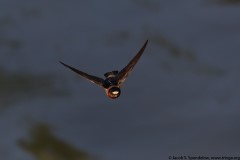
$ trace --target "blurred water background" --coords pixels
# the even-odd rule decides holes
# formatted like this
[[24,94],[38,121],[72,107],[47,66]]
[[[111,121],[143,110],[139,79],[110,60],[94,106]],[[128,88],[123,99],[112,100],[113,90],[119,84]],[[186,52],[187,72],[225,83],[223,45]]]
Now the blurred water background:
[[[240,112],[239,99],[240,63],[240,0],[183,0],[179,1],[159,0],[127,0],[115,1],[103,0],[99,1],[55,0],[0,0],[0,141],[0,160],[7,160],[117,160],[151,160],[168,159],[168,156],[239,156],[240,144]],[[59,64],[58,59],[87,72],[102,77],[105,72],[123,68],[148,38],[149,42],[144,54],[123,87],[121,97],[115,101],[106,97],[105,92],[100,88],[79,77]]]

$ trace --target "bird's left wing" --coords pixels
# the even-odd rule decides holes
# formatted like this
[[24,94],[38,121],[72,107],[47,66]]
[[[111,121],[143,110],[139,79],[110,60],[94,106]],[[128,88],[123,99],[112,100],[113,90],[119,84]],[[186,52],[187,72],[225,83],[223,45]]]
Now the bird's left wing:
[[147,45],[148,41],[148,39],[145,43],[133,59],[129,62],[127,66],[122,69],[118,74],[117,79],[118,77],[118,85],[121,86],[122,84],[126,79],[131,72],[138,61],[143,53]]
[[81,76],[90,81],[93,83],[94,83],[104,88],[103,83],[104,85],[104,80],[101,78],[91,75],[88,74],[79,70],[68,65],[60,61],[59,61],[61,64],[70,69]]

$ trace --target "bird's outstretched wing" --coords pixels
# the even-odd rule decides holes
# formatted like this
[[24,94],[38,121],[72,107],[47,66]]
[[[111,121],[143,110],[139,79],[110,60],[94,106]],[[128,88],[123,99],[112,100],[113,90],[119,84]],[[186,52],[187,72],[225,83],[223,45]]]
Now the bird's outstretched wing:
[[61,64],[70,69],[81,76],[90,81],[93,83],[94,83],[104,88],[103,86],[104,80],[101,78],[91,75],[88,74],[79,70],[68,65],[60,61],[59,61]]
[[118,74],[117,79],[118,77],[118,85],[121,86],[122,84],[126,79],[131,72],[138,61],[143,53],[147,45],[148,41],[148,39],[143,46],[133,59],[129,62],[127,66],[122,69]]

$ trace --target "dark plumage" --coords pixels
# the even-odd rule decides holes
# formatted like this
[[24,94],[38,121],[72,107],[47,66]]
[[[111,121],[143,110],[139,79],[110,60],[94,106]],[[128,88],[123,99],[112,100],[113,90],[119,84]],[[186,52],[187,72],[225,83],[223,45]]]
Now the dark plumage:
[[107,78],[105,80],[101,78],[91,75],[72,67],[60,61],[61,64],[70,69],[81,76],[90,81],[104,88],[106,92],[107,96],[113,99],[117,98],[120,96],[121,92],[120,88],[131,72],[138,61],[142,55],[147,45],[148,41],[148,39],[139,51],[128,64],[126,67],[125,67],[119,72],[115,70],[115,71],[108,72],[103,75]]

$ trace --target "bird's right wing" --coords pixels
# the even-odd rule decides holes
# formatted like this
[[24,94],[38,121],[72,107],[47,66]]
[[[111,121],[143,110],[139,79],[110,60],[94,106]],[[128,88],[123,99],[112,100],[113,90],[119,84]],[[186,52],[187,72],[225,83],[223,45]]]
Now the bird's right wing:
[[94,83],[104,88],[103,83],[104,85],[104,80],[101,78],[91,75],[88,74],[79,70],[68,65],[60,61],[59,61],[61,64],[70,69],[81,76],[90,81],[93,83]]
[[148,41],[149,40],[147,40],[142,47],[138,52],[127,65],[127,66],[122,69],[118,74],[118,85],[122,85],[123,83],[127,78],[129,74],[130,74],[134,67],[135,66],[142,55],[147,45]]

